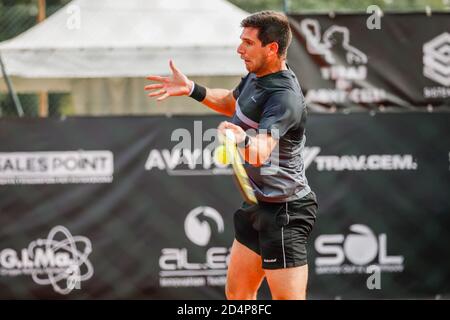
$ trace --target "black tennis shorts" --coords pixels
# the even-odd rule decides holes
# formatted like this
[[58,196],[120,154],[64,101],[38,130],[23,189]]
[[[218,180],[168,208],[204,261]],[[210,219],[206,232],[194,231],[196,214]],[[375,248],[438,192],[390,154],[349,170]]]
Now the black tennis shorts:
[[307,240],[315,223],[318,206],[316,196],[313,191],[303,198],[289,202],[281,203],[273,203],[261,202],[254,206],[244,203],[242,207],[235,212],[234,216],[235,236],[236,240],[261,256],[263,269],[278,269],[302,266],[307,263],[307,255],[306,248]]

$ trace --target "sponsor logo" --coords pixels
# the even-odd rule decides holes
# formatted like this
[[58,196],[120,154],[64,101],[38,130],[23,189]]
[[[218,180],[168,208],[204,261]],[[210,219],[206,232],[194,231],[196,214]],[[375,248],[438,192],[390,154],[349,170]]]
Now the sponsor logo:
[[206,149],[177,149],[175,148],[171,150],[167,149],[157,150],[159,149],[152,149],[149,153],[144,169],[149,171],[153,169],[165,170],[169,175],[178,176],[218,175],[233,175],[233,170],[226,165],[221,164],[213,155],[214,149],[204,148]]
[[443,86],[427,87],[424,88],[424,98],[450,98],[450,33],[444,32],[423,45],[423,75],[434,82],[438,83]]
[[404,256],[388,256],[387,249],[387,234],[381,234],[376,236],[368,226],[360,224],[354,224],[349,228],[352,233],[346,235],[342,234],[329,234],[318,236],[315,240],[314,245],[318,255],[315,260],[315,270],[316,274],[339,274],[368,273],[367,267],[371,265],[376,265],[383,272],[402,272],[404,269]]
[[[315,169],[319,171],[367,171],[390,170],[417,170],[418,164],[413,155],[409,154],[383,154],[361,155],[320,155],[321,148],[316,146],[304,147],[303,156],[306,169],[315,163]],[[216,162],[212,156],[211,151],[198,149],[192,152],[189,150],[171,150],[166,149],[162,150],[153,149],[151,150],[145,166],[145,170],[154,170],[152,169],[166,170],[169,175],[229,175],[233,174],[232,169]],[[203,153],[203,161],[198,161],[199,155]],[[184,156],[181,155],[183,151]]]
[[145,164],[145,170],[149,171],[154,169],[165,170],[169,175],[178,176],[222,175],[231,175],[233,172],[231,168],[219,162],[214,155],[215,148],[219,145],[217,134],[217,129],[211,128],[203,131],[202,121],[194,121],[193,135],[187,128],[179,128],[173,131],[171,135],[171,141],[179,142],[170,149],[151,149]]
[[78,183],[111,183],[113,179],[113,173],[114,169],[112,152],[108,151],[61,151],[57,152],[22,152],[0,153],[0,184],[55,184]]
[[211,235],[211,227],[206,218],[210,218],[215,224],[219,233],[222,233],[224,230],[224,223],[222,218],[220,214],[214,209],[210,207],[198,207],[189,212],[185,220],[184,227],[186,235],[190,241],[197,245],[201,246],[205,246],[209,243]]
[[300,27],[301,33],[305,36],[307,49],[310,54],[321,56],[327,66],[321,67],[321,75],[324,80],[335,82],[335,89],[324,88],[308,90],[306,97],[307,102],[330,104],[350,102],[359,103],[373,103],[383,101],[386,97],[386,93],[383,89],[375,88],[353,88],[353,82],[358,81],[364,81],[367,77],[367,68],[368,58],[366,54],[354,46],[350,42],[350,32],[348,28],[340,26],[334,25],[329,28],[321,35],[321,27],[318,21],[313,19],[302,19]]
[[450,33],[444,32],[423,45],[423,62],[424,66],[423,71],[424,76],[436,82],[445,86],[450,86]]
[[317,171],[363,171],[370,170],[374,171],[383,170],[417,170],[418,166],[412,154],[391,154],[369,155],[340,155],[342,156],[333,155],[319,156],[321,149],[320,147],[305,147],[303,155],[304,155],[305,167],[306,169],[315,162]]
[[[150,171],[155,169],[164,170],[170,175],[175,176],[192,176],[215,175],[233,175],[233,170],[228,163],[221,163],[219,158],[214,156],[217,147],[221,144],[217,136],[217,129],[211,128],[203,132],[202,121],[194,121],[194,125],[193,136],[188,129],[182,128],[178,128],[171,133],[171,141],[177,141],[178,143],[170,149],[152,149],[149,153],[145,165],[145,170]],[[261,169],[261,175],[268,175],[277,174],[279,167],[279,147],[278,143],[273,150],[270,157]],[[258,131],[259,134],[270,133],[273,137],[278,137],[278,130],[274,129],[269,131],[264,129]],[[256,130],[250,129],[245,132],[250,135],[256,135]],[[239,157],[239,161],[243,162],[242,157]]]
[[[224,233],[224,224],[223,219],[219,212],[213,208],[201,206],[193,209],[187,215],[184,224],[184,229],[186,236],[196,247],[192,248],[163,248],[159,259],[160,273],[159,283],[161,287],[187,287],[210,286],[224,286],[226,282],[226,275],[230,249],[227,247],[208,247],[213,232],[220,233]],[[196,259],[201,261],[193,262],[189,253],[192,249],[196,250]],[[199,255],[204,258],[198,259]]]
[[42,285],[51,285],[56,292],[64,295],[68,294],[74,289],[81,289],[81,282],[90,279],[94,273],[92,265],[88,259],[89,255],[92,251],[91,241],[87,238],[83,236],[72,236],[68,229],[62,226],[55,226],[49,233],[46,239],[39,239],[31,242],[28,247],[19,251],[9,248],[4,249],[0,251],[0,275],[12,277],[23,275],[30,275],[35,283]]

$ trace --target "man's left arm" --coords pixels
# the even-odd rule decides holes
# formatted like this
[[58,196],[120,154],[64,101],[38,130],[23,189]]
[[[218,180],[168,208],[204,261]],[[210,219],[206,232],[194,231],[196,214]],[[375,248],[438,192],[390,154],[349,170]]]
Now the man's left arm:
[[300,101],[297,95],[290,93],[283,92],[283,93],[273,95],[269,98],[264,106],[264,110],[259,123],[258,133],[254,136],[247,135],[241,127],[229,122],[222,122],[219,127],[219,132],[229,128],[233,132],[241,154],[247,162],[254,166],[258,167],[262,165],[270,158],[271,154],[277,145],[280,138],[286,134],[290,129],[299,125],[305,106],[304,101]]
[[272,152],[278,143],[278,139],[276,139],[269,133],[258,133],[257,135],[253,136],[248,135],[242,128],[230,122],[225,121],[220,124],[218,129],[220,133],[225,134],[225,130],[231,130],[233,133],[240,153],[246,162],[256,167],[259,167],[269,159]]

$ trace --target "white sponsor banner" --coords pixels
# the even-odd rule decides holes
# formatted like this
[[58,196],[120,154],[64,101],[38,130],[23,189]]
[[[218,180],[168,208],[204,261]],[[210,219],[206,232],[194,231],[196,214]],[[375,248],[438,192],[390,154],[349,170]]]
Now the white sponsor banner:
[[114,169],[113,154],[111,151],[81,151],[63,151],[41,152],[20,152],[0,153],[0,184],[41,184],[64,183],[108,183],[112,182]]

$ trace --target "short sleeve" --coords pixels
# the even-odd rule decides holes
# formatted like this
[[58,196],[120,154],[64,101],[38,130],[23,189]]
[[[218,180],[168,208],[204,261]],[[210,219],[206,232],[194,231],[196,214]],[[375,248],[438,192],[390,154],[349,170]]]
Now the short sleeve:
[[266,130],[271,133],[274,137],[278,139],[285,135],[290,129],[294,129],[299,127],[301,123],[303,114],[306,106],[303,96],[299,96],[293,92],[288,92],[284,91],[282,92],[272,94],[265,103],[264,108],[259,125],[259,130]]
[[239,96],[242,91],[245,84],[249,76],[249,74],[248,73],[245,77],[241,78],[241,80],[239,84],[233,91],[233,95],[236,100],[237,100]]

